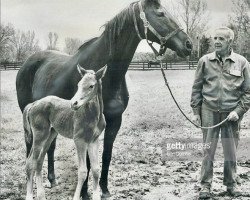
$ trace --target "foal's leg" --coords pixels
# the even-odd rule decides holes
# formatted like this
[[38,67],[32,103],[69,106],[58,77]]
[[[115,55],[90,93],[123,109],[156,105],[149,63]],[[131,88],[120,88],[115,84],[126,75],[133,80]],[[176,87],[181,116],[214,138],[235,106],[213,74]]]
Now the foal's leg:
[[[44,157],[45,153],[43,153],[43,145],[46,140],[42,139],[45,138],[40,136],[44,136],[44,132],[42,131],[34,131],[34,140],[31,151],[28,158],[27,159],[26,165],[27,179],[27,191],[26,200],[33,200],[33,178],[36,171],[37,194],[38,200],[45,200],[45,194],[44,189],[42,183],[42,175],[41,173],[42,163],[38,161],[40,160]],[[38,138],[35,137],[38,136]]]
[[44,148],[42,144],[41,143],[40,151],[39,155],[37,159],[36,176],[37,192],[37,199],[40,200],[46,200],[45,196],[45,192],[43,184],[42,172],[42,168],[45,155],[46,155],[46,151],[44,151]]
[[89,146],[88,150],[91,166],[91,168],[93,176],[93,200],[99,200],[101,199],[99,185],[99,170],[100,172],[99,163],[98,155],[99,145],[99,141],[97,138],[96,141],[92,143],[89,144]]
[[88,200],[90,199],[88,193],[88,182],[90,167],[90,161],[88,153],[87,154],[87,176],[84,182],[83,186],[81,190],[81,194],[82,200]]
[[31,150],[28,157],[27,156],[26,165],[26,169],[27,183],[27,187],[26,200],[33,200],[33,179],[35,170],[34,167],[33,158],[32,160],[33,156],[33,151],[31,148]]
[[39,142],[41,146],[41,150],[37,161],[36,176],[37,190],[37,194],[38,200],[42,200],[46,199],[45,197],[45,193],[43,184],[42,173],[42,169],[44,158],[51,144],[51,143],[57,135],[57,134],[54,130],[54,129],[50,131],[49,128],[48,130],[44,132],[44,140],[40,140]]
[[[33,138],[32,140],[33,136],[31,134],[30,136],[30,140],[29,140],[25,138],[26,149],[26,157],[27,159],[29,155],[32,148]],[[29,131],[25,130],[25,136],[26,138],[26,136],[28,132]]]
[[29,114],[29,110],[31,106],[32,105],[28,106],[27,107],[24,111],[23,114],[23,123],[24,133],[26,148],[26,158],[28,159],[32,146],[33,142],[33,134],[31,130],[30,123]]
[[86,159],[88,145],[85,141],[84,139],[80,138],[75,138],[74,141],[76,146],[78,158],[78,181],[76,189],[73,200],[80,200],[80,196],[82,187],[85,180],[87,176],[87,172]]
[[[51,144],[47,152],[48,162],[48,179],[51,185],[51,188],[57,185],[56,181],[55,177],[54,164],[54,153],[56,145],[56,139],[55,137]],[[50,130],[54,130],[53,128]]]
[[33,179],[35,170],[34,167],[32,157],[33,159],[32,140],[32,133],[30,129],[26,129],[24,126],[25,136],[25,140],[27,152],[26,153],[26,158],[27,156],[26,163],[26,169],[27,187],[26,200],[33,200]]

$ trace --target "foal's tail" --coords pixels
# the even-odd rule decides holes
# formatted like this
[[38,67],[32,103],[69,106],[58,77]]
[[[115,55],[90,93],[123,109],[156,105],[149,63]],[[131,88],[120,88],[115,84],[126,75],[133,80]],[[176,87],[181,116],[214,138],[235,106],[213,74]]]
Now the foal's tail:
[[28,104],[25,108],[23,112],[23,122],[24,132],[26,147],[26,157],[28,157],[30,153],[32,147],[33,139],[33,135],[30,123],[29,114],[29,112],[32,106],[32,104]]

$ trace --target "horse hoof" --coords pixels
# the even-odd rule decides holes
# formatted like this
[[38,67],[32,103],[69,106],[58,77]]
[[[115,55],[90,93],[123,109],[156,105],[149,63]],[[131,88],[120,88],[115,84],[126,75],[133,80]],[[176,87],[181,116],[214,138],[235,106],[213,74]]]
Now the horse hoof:
[[57,183],[54,179],[54,181],[50,182],[51,186],[52,189],[54,187],[57,186]]
[[104,192],[106,193],[102,193],[101,199],[103,200],[108,199],[112,196],[111,195],[109,191]]

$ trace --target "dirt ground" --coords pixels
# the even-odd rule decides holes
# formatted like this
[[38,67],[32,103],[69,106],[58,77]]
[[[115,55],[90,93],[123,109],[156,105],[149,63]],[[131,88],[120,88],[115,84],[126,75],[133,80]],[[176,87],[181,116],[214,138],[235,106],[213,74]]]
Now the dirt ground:
[[[127,199],[162,200],[192,200],[197,199],[199,189],[199,175],[201,166],[202,150],[193,148],[189,151],[170,151],[166,148],[169,143],[201,143],[201,131],[185,120],[178,110],[170,96],[159,71],[128,71],[127,77],[130,94],[130,100],[129,105],[123,116],[123,122],[114,145],[113,156],[109,176],[109,188],[112,195],[111,200]],[[0,199],[17,200],[25,199],[25,148],[22,124],[22,116],[17,104],[15,85],[15,79],[17,71],[1,71],[1,78],[1,188]],[[58,136],[55,158],[55,168],[58,185],[51,189],[47,179],[47,164],[45,160],[43,171],[47,200],[63,200],[72,199],[77,181],[77,160],[73,141]],[[241,197],[233,198],[224,193],[226,187],[222,185],[223,179],[223,163],[222,148],[219,143],[214,170],[213,199],[225,200],[229,199],[250,200],[250,171],[249,142],[250,116],[249,111],[242,122],[241,140],[239,144],[238,181],[244,193]],[[186,114],[191,117],[192,113],[189,104],[194,71],[167,71],[168,81],[177,99]],[[90,179],[90,193],[92,181]]]

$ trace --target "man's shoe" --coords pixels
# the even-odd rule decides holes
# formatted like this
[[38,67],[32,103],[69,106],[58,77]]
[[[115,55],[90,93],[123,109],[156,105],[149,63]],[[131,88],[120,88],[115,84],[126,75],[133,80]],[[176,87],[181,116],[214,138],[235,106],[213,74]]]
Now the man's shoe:
[[207,199],[211,197],[210,190],[210,188],[206,187],[202,187],[202,188],[199,193],[199,199]]
[[240,190],[235,186],[231,187],[227,187],[227,192],[232,196],[237,197],[242,195],[242,191]]

